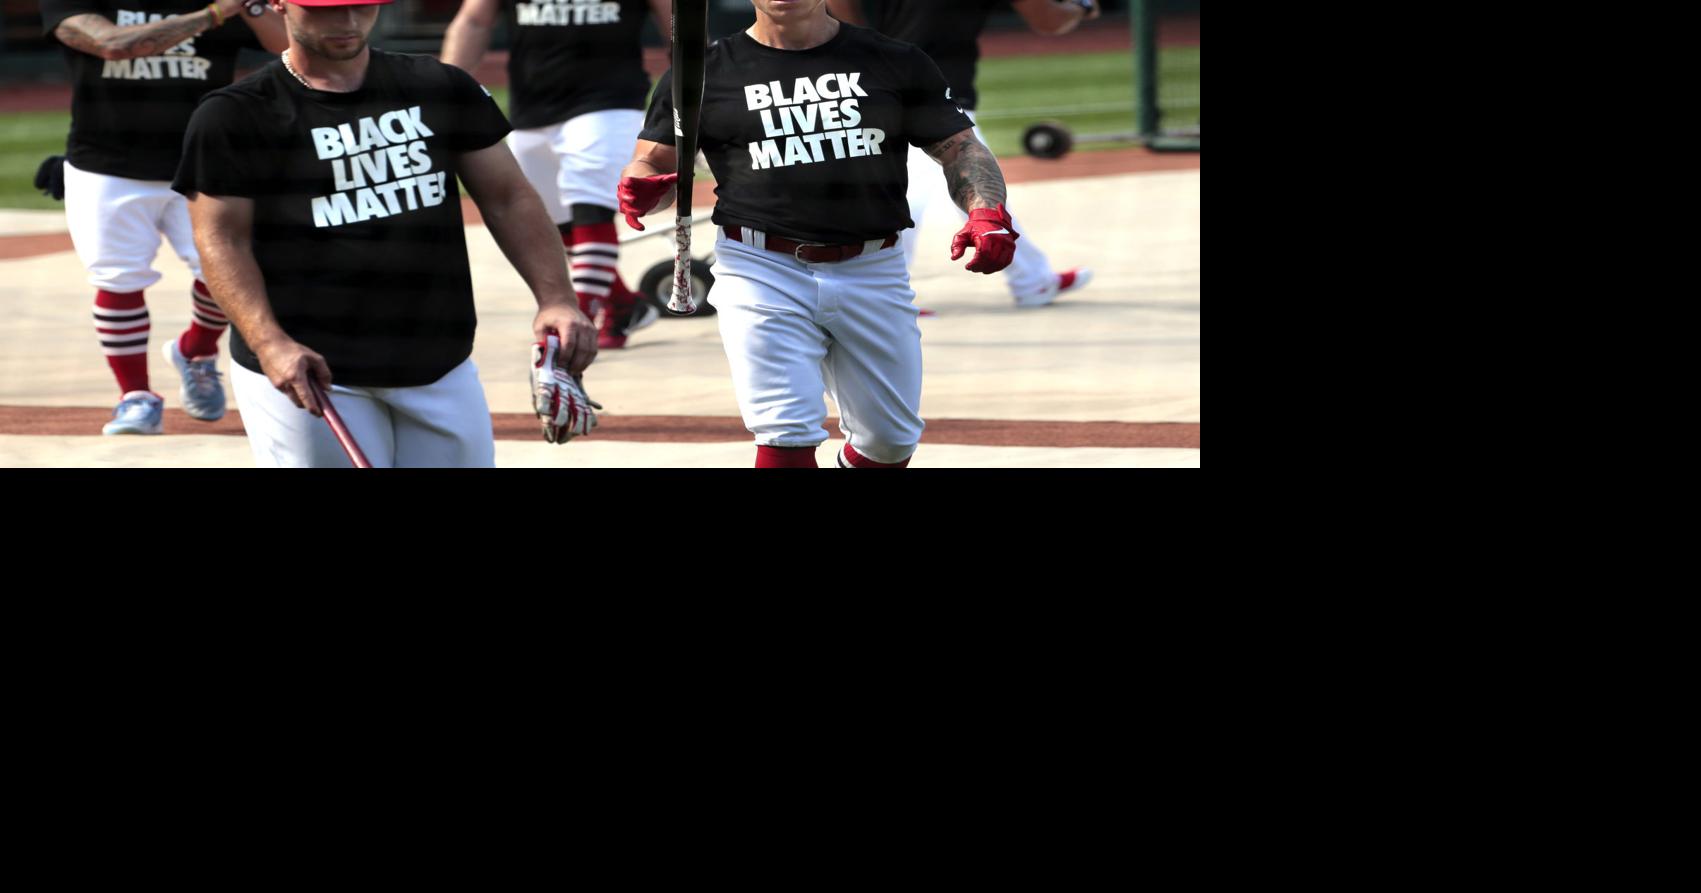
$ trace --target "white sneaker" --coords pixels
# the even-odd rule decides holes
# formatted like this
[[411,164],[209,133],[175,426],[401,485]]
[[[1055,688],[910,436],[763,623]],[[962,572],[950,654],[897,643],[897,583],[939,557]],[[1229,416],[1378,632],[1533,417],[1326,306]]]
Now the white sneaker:
[[103,427],[103,435],[137,434],[142,435],[157,435],[162,432],[163,400],[157,395],[147,391],[132,391],[122,395],[121,401],[114,410],[114,419]]
[[185,412],[193,418],[206,421],[216,421],[225,415],[226,401],[223,387],[219,380],[221,374],[216,369],[216,355],[189,359],[183,356],[178,346],[178,338],[169,338],[162,351],[167,360],[177,369],[182,379],[181,395]]

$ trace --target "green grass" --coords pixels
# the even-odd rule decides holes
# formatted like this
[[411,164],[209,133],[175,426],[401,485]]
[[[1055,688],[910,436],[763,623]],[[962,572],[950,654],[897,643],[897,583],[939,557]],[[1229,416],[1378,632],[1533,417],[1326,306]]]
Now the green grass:
[[0,115],[0,208],[59,209],[63,204],[44,195],[33,186],[34,176],[42,160],[51,154],[63,154],[70,121],[69,111],[44,111]]
[[[1021,155],[1021,132],[1037,120],[1061,120],[1075,135],[1132,132],[1136,129],[1134,63],[1131,52],[989,58],[981,62],[976,84],[980,95],[977,123],[997,156]],[[1159,56],[1160,104],[1166,106],[1161,124],[1166,128],[1197,126],[1199,114],[1199,47],[1165,49]],[[1091,150],[1096,146],[1082,143],[1077,150]]]
[[[981,61],[979,72],[979,124],[994,152],[1001,156],[1021,155],[1020,136],[1025,127],[1043,118],[1063,121],[1075,135],[1132,132],[1135,128],[1133,60],[1130,52],[995,58]],[[69,111],[0,114],[0,208],[60,208],[62,204],[43,195],[31,185],[38,164],[48,155],[63,152],[69,121]],[[1197,126],[1199,115],[1199,47],[1167,49],[1160,54],[1160,101],[1165,104],[1164,128]],[[492,93],[505,112],[508,108],[508,89],[492,88]],[[1078,151],[1112,147],[1078,144]]]

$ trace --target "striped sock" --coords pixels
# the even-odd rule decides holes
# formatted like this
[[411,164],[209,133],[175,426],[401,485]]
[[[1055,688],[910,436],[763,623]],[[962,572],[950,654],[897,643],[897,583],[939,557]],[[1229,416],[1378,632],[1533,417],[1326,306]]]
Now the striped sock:
[[100,345],[122,393],[150,390],[147,360],[147,347],[151,326],[143,291],[121,293],[98,290],[92,313]]
[[570,254],[570,273],[574,289],[580,296],[581,308],[598,303],[623,306],[631,303],[635,298],[622,281],[618,269],[619,247],[615,224],[612,222],[572,226],[570,232],[564,239]]
[[909,457],[897,463],[879,463],[860,454],[847,442],[837,458],[837,464],[842,468],[906,468],[910,461]]
[[178,348],[186,359],[217,355],[219,348],[219,339],[228,327],[228,320],[211,297],[207,286],[199,280],[195,280],[192,291],[193,307],[190,327],[179,337]]

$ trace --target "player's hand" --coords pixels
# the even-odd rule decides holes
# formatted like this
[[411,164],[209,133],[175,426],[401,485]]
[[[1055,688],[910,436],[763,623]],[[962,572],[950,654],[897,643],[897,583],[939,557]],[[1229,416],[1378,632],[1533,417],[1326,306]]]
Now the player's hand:
[[273,386],[290,398],[294,404],[316,416],[323,416],[323,412],[308,383],[309,375],[328,393],[332,382],[331,372],[323,356],[299,343],[286,338],[253,348],[263,371]]
[[1011,263],[1019,234],[1014,231],[1012,218],[1001,203],[996,209],[978,209],[971,212],[967,224],[953,237],[951,258],[954,262],[963,256],[968,247],[972,245],[976,253],[974,259],[965,266],[970,271],[989,274],[1002,270]]
[[[645,229],[638,218],[650,213],[659,206],[664,206],[663,201],[676,186],[679,174],[671,173],[644,177],[623,177],[619,183],[617,190],[620,212],[632,228],[641,231]],[[672,204],[670,199],[665,204]]]
[[588,434],[598,424],[595,412],[603,407],[588,398],[577,375],[571,374],[561,364],[560,340],[553,333],[532,347],[532,392],[534,408],[540,419],[544,439],[550,443],[566,443],[574,437]]
[[559,336],[559,363],[573,375],[581,375],[594,360],[598,352],[597,327],[578,307],[569,302],[549,304],[540,308],[534,320],[533,329],[535,342],[541,344],[551,335]]
[[1099,18],[1102,10],[1097,2],[1092,2],[1086,12],[1084,19],[1088,21]]

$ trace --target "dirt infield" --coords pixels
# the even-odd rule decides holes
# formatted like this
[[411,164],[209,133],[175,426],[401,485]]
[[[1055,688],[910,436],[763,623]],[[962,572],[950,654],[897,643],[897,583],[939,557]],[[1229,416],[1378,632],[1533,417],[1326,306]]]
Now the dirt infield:
[[[929,419],[922,443],[991,446],[1152,448],[1200,449],[1200,424],[1194,423],[1058,422],[958,419]],[[598,441],[673,443],[732,443],[749,441],[751,436],[738,417],[617,415],[604,414],[592,438]],[[36,436],[99,436],[100,427],[112,417],[109,410],[92,407],[48,407],[0,406],[0,433]],[[164,411],[164,435],[245,435],[238,410],[213,423],[193,420],[177,408]],[[523,413],[493,413],[494,438],[507,441],[532,441],[540,439],[537,416]],[[827,428],[837,430],[839,420],[830,417]]]

